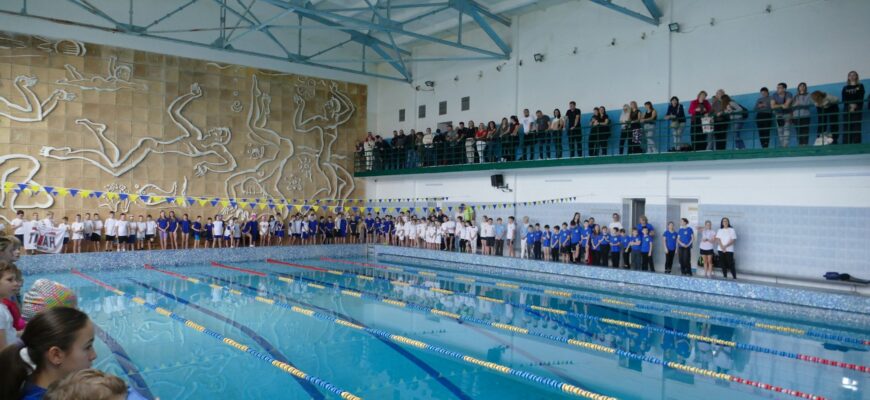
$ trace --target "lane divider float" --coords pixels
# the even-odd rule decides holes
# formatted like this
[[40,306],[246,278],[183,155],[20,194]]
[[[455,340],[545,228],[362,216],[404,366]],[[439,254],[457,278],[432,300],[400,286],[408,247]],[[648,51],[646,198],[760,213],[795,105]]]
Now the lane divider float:
[[[161,273],[196,284],[207,285],[214,288],[218,287],[235,295],[252,298],[261,303],[285,309],[292,312],[364,332],[401,344],[414,347],[436,353],[517,377],[571,394],[595,400],[615,400],[617,398],[603,395],[582,389],[574,385],[554,379],[543,377],[526,371],[514,369],[503,365],[482,360],[420,341],[348,321],[337,317],[263,296],[247,294],[226,286],[205,283],[197,279],[169,271],[161,270],[149,265],[146,269]],[[239,268],[215,262],[211,262],[213,266],[243,272],[244,268]],[[226,343],[237,348],[237,342]],[[251,274],[257,271],[247,270]],[[326,287],[318,285],[322,289]]]
[[[175,313],[151,303],[140,297],[129,294],[95,278],[73,269],[72,273],[101,287],[117,295],[126,297],[135,303],[143,306],[159,314],[176,321],[189,328],[218,340],[227,345],[263,361],[297,378],[305,380],[341,397],[346,400],[362,400],[361,398],[324,380],[309,374],[290,365],[275,359],[269,355],[260,352],[247,345],[234,340]],[[185,277],[188,281],[198,283],[196,278]]]
[[[537,306],[529,306],[511,302],[503,299],[497,299],[486,296],[469,294],[402,282],[402,285],[430,291],[450,296],[459,296],[506,304],[528,310],[541,311],[561,315],[567,315],[601,323],[639,330],[645,330],[656,333],[681,337],[754,352],[801,361],[848,369],[863,372],[870,372],[870,367],[866,366],[797,353],[784,351],[746,343],[731,341],[664,328],[615,319],[600,317],[584,313],[572,312]],[[401,282],[385,278],[372,278],[392,283]],[[296,266],[301,264],[289,263],[280,265]],[[361,275],[346,270],[347,275]],[[562,291],[550,291],[554,293],[566,293]]]
[[[749,321],[737,318],[722,316],[711,315],[699,312],[676,309],[670,306],[666,307],[649,304],[640,304],[610,297],[597,297],[576,293],[565,292],[553,295],[580,300],[586,302],[603,303],[609,305],[678,315],[698,319],[712,321],[756,329],[826,340],[842,342],[859,345],[870,346],[870,338],[865,339],[833,334],[825,332],[756,321]],[[457,280],[467,283],[479,283],[487,285],[544,294],[546,290],[507,282],[481,280],[454,274],[438,273],[437,277]],[[320,260],[344,264],[412,274],[429,278],[435,273],[426,271],[427,275],[420,275],[420,269],[375,264],[325,257],[321,257]]]
[[[758,382],[702,368],[671,362],[652,356],[639,354],[595,343],[577,340],[534,331],[509,324],[490,322],[475,318],[462,316],[452,312],[431,308],[416,304],[402,301],[400,307],[429,313],[438,316],[494,328],[568,344],[590,350],[617,355],[688,372],[721,380],[746,384],[775,392],[789,394],[796,397],[819,400],[824,400],[825,397],[820,396],[765,383]],[[366,291],[354,290],[339,284],[314,280],[310,278],[293,276],[301,282],[312,281],[318,282],[323,286],[327,286],[338,289],[342,294],[344,290],[356,292],[352,297],[356,297],[392,304],[384,300],[400,301]],[[212,265],[222,268],[223,264],[213,262]],[[273,278],[278,274],[270,273],[268,277]],[[356,296],[357,292],[361,296]]]

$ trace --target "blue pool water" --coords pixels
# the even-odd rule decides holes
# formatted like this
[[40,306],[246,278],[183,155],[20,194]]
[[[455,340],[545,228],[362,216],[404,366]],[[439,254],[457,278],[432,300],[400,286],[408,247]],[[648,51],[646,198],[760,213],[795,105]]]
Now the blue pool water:
[[[125,378],[143,394],[164,399],[285,399],[338,398],[335,392],[345,391],[366,399],[533,399],[580,398],[563,390],[563,383],[594,394],[623,399],[760,399],[797,397],[735,382],[731,376],[834,399],[865,399],[870,373],[796,359],[798,353],[861,366],[870,365],[866,332],[789,320],[770,315],[740,315],[699,305],[669,304],[645,298],[530,283],[371,260],[366,265],[307,259],[288,265],[261,262],[227,263],[232,269],[203,264],[107,272],[66,273],[26,277],[25,286],[43,276],[75,288],[81,305],[98,327],[96,366]],[[315,378],[300,379],[274,366],[272,360],[288,364]],[[846,339],[816,340],[813,332]],[[123,292],[126,297],[94,282],[92,278]],[[234,347],[218,339],[228,338],[240,344]]]

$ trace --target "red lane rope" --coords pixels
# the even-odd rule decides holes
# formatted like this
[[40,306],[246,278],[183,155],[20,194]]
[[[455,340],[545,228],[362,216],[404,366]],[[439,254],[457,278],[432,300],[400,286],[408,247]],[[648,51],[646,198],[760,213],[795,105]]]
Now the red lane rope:
[[211,265],[215,267],[233,270],[247,273],[263,277],[268,275],[265,273],[253,270],[226,265],[215,262],[212,262]]
[[72,269],[71,272],[73,274],[87,280],[113,292],[118,292],[118,289],[96,279],[82,273],[75,269]]
[[326,257],[321,257],[320,260],[325,261],[340,263],[360,266],[367,267],[383,269],[388,269],[388,267],[376,264],[367,263],[363,262],[358,262],[346,260],[337,259]]
[[190,278],[186,276],[181,274],[169,271],[163,270],[158,269],[153,266],[149,264],[145,264],[144,267],[145,269],[152,270],[164,273],[165,274],[186,280]]
[[293,263],[277,260],[269,258],[270,259],[265,259],[267,263],[283,265],[293,267],[317,271],[322,272],[328,272],[327,269],[311,266]]

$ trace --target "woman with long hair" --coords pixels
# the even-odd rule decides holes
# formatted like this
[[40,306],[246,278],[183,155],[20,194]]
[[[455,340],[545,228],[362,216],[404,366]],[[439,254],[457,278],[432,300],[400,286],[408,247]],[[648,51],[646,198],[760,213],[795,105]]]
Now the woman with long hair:
[[507,138],[505,144],[504,153],[509,161],[514,160],[518,161],[522,158],[523,140],[523,136],[522,127],[517,116],[516,115],[512,115],[509,120],[509,129]]
[[792,104],[793,114],[793,122],[796,129],[797,137],[799,146],[806,146],[809,142],[810,120],[810,109],[813,103],[807,89],[807,85],[804,81],[797,85],[797,94],[794,96]]
[[485,123],[480,123],[476,132],[475,137],[475,141],[478,157],[478,162],[482,163],[486,162],[485,156],[485,152],[487,145],[487,141],[490,132],[484,124]]
[[716,239],[716,232],[713,231],[711,221],[706,220],[703,228],[699,227],[701,232],[700,251],[703,261],[703,265],[705,272],[705,277],[710,278],[712,277],[713,265],[714,246]]
[[619,119],[620,125],[620,139],[618,143],[618,148],[615,154],[627,154],[627,150],[625,150],[625,147],[630,140],[631,135],[630,128],[630,116],[631,112],[629,104],[624,104],[622,108],[622,112]]
[[672,144],[670,148],[673,151],[679,151],[681,147],[683,133],[685,126],[686,119],[684,107],[680,102],[678,97],[674,96],[670,100],[666,114],[664,118],[669,121],[669,126],[672,139]]
[[97,356],[94,350],[94,326],[86,314],[76,309],[67,307],[56,307],[42,311],[29,321],[20,338],[21,343],[7,346],[0,353],[0,363],[3,367],[3,371],[0,375],[0,399],[40,399],[51,384],[62,379],[73,372],[89,368]]
[[[548,153],[550,158],[558,158],[560,153],[556,151],[561,148],[560,141],[562,132],[565,126],[565,121],[559,109],[554,109],[553,116],[551,120],[549,128],[542,152],[546,158]],[[546,150],[549,145],[549,154]]]
[[629,146],[629,154],[637,154],[642,152],[641,143],[641,134],[642,136],[640,118],[641,114],[636,101],[630,101],[629,124],[630,137]]
[[730,223],[730,219],[726,217],[722,217],[720,224],[720,228],[716,233],[716,241],[720,257],[720,263],[724,278],[727,278],[728,270],[730,269],[733,279],[736,279],[736,271],[734,259],[734,244],[737,239],[736,233]]
[[844,121],[843,144],[857,144],[861,143],[862,122],[862,112],[865,90],[856,71],[850,71],[847,76],[847,81],[842,90],[842,100],[844,104]]
[[643,125],[644,134],[646,139],[646,153],[658,153],[657,144],[655,137],[656,135],[656,128],[657,112],[650,101],[644,102],[645,109],[641,117],[641,121]]
[[689,112],[692,118],[691,131],[692,142],[695,143],[693,147],[695,151],[706,150],[708,145],[706,136],[702,122],[704,118],[708,117],[712,110],[712,107],[710,103],[707,99],[707,92],[702,90],[698,94],[695,100],[690,103]]

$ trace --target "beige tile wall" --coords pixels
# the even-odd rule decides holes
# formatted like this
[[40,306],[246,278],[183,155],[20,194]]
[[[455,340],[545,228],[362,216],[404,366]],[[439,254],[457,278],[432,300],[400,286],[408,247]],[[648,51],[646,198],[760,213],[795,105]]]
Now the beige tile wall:
[[[99,190],[121,190],[129,193],[223,197],[267,197],[294,199],[356,198],[365,197],[352,178],[354,144],[364,137],[366,124],[366,86],[137,51],[90,44],[0,33],[0,179],[17,182],[30,180],[43,185]],[[124,210],[128,206],[104,199],[58,198],[51,207],[57,216],[99,210]],[[45,208],[50,201],[44,194],[33,196],[6,194],[0,198],[1,214],[10,218],[12,209]],[[190,95],[197,84],[202,95],[192,100],[175,117],[167,110],[176,99]],[[209,133],[212,128],[229,129],[232,139],[221,141],[221,136]],[[269,98],[271,103],[268,114],[256,112]],[[133,203],[128,210],[138,212],[142,207]],[[256,77],[259,94],[251,93]],[[211,169],[195,169],[200,164],[211,165]],[[103,139],[97,133],[104,124]],[[91,131],[82,120],[91,121]],[[23,77],[36,78],[34,84]],[[188,126],[189,135],[179,125]]]

